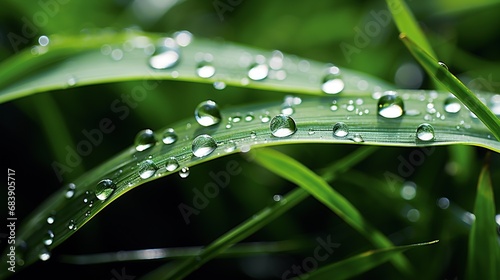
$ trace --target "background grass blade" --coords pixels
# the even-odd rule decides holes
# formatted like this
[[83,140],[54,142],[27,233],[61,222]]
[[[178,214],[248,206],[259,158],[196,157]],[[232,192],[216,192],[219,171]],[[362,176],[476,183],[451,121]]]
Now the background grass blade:
[[[257,163],[270,170],[280,176],[302,187],[318,200],[330,209],[352,227],[367,238],[372,243],[379,248],[384,248],[391,247],[392,243],[383,234],[373,227],[365,220],[360,212],[346,199],[339,193],[329,186],[323,179],[303,165],[291,158],[277,151],[268,149],[259,149],[252,152]],[[410,271],[410,266],[407,260],[401,256],[397,256],[392,259],[397,268],[406,273]]]
[[464,104],[472,112],[486,125],[497,140],[500,140],[500,120],[486,105],[482,103],[476,95],[471,91],[457,78],[448,70],[447,66],[439,62],[430,55],[404,34],[402,33],[400,37],[412,54],[428,73],[430,75],[438,80]]
[[[193,36],[191,43],[185,47],[177,46],[180,58],[173,66],[163,70],[153,69],[148,62],[152,55],[151,51],[163,35],[132,32],[110,35],[104,35],[73,37],[54,37],[49,46],[40,48],[40,54],[33,56],[29,50],[23,52],[0,65],[0,103],[39,92],[86,85],[146,79],[155,80],[163,79],[204,83],[222,82],[228,86],[232,86],[317,95],[325,95],[320,88],[330,65],[270,51],[265,51],[230,43],[217,42]],[[359,72],[342,68],[338,78],[342,78],[344,85],[343,92],[354,92],[380,90],[392,88],[387,83]],[[250,79],[247,73],[256,60],[270,61],[273,56],[280,56],[282,66],[276,71],[267,66],[269,73],[257,81]],[[201,63],[207,63],[214,67],[215,73],[206,78],[201,77],[196,73]],[[119,51],[115,57],[102,51],[103,47]],[[358,83],[362,79],[368,84],[360,89]],[[118,46],[132,46],[125,50]],[[199,56],[207,53],[205,58]]]
[[436,241],[407,245],[368,251],[341,261],[328,265],[306,275],[302,275],[297,279],[306,278],[317,280],[340,279],[350,279],[378,266],[388,261],[406,250],[418,247],[438,243],[437,239]]
[[498,264],[500,263],[500,246],[496,232],[498,227],[495,221],[495,203],[489,168],[488,164],[483,167],[478,183],[474,211],[475,218],[470,232],[468,245],[467,266],[467,279],[500,279],[500,268]]

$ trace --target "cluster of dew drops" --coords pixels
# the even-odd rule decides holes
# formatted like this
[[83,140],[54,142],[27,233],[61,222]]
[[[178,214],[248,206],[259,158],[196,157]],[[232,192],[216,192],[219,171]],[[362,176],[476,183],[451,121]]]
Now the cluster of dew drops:
[[[189,45],[194,37],[187,31],[175,32],[173,37],[162,38],[156,46],[145,44],[143,40],[135,40],[141,42],[145,52],[150,55],[149,66],[157,70],[174,69],[181,58],[181,48]],[[249,80],[258,81],[269,79],[285,80],[287,75],[284,67],[284,55],[279,51],[274,51],[268,60],[262,55],[258,55],[253,58],[253,62],[248,63],[247,76],[242,78],[241,84],[248,84]],[[292,116],[295,110],[295,105],[299,105],[301,101],[300,97],[287,96],[279,114],[272,117],[267,113],[259,116],[261,123],[269,123],[270,134],[275,137],[282,138],[289,137],[296,133],[297,127],[296,123]],[[403,98],[393,91],[374,93],[373,98],[378,99],[377,112],[380,117],[387,119],[397,119],[406,114],[411,115],[420,114],[411,110],[405,111]],[[168,172],[178,171],[181,178],[187,178],[190,173],[189,167],[180,165],[177,157],[169,157],[161,168],[150,158],[138,163],[137,171],[140,179],[148,179],[152,177],[161,169]],[[167,128],[158,136],[151,129],[146,129],[139,132],[135,139],[134,147],[137,152],[142,152],[151,148],[161,141],[165,145],[171,145],[177,142],[178,136],[174,128]],[[209,127],[219,125],[223,119],[217,103],[208,99],[197,106],[194,113],[196,122],[203,127]],[[88,191],[84,193],[83,202],[89,207],[84,216],[89,217],[95,199],[102,202],[110,198],[117,188],[115,181],[109,177],[98,182],[95,188],[95,192]],[[334,95],[342,92],[345,86],[340,69],[332,65],[327,65],[320,83],[319,88],[325,94]],[[218,144],[213,137],[207,134],[202,134],[195,137],[192,142],[191,151],[193,156],[201,158],[209,155],[217,149]],[[213,78],[217,70],[213,64],[213,54],[199,53],[195,59],[199,62],[195,73],[201,78]],[[416,141],[430,142],[436,139],[434,129],[430,123],[421,123],[415,130]],[[39,254],[39,258],[44,261],[50,258],[49,247],[53,244],[55,236],[53,230],[48,230],[43,242],[44,246]],[[461,103],[455,98],[451,96],[445,100],[443,110],[448,113],[453,114],[459,113],[462,107]],[[349,134],[349,126],[343,122],[336,122],[332,127],[332,136],[338,138],[346,138]],[[244,117],[238,116],[230,117],[226,128],[230,128],[234,124],[243,120],[249,122],[254,120],[254,116],[250,114]],[[104,45],[101,50],[102,54],[110,55],[117,61],[124,55],[113,49],[108,45]],[[70,182],[67,186],[64,196],[69,199],[74,197],[76,192],[76,185]],[[233,140],[229,140],[225,145],[225,152],[234,152],[237,147]],[[303,60],[298,63],[298,68],[305,72],[310,66],[308,61]],[[76,220],[70,220],[67,225],[68,230],[77,230]],[[356,134],[348,138],[356,142],[364,142],[362,135]],[[225,82],[217,81],[213,84],[216,89],[225,89]],[[45,222],[50,226],[55,223],[55,215],[50,215]],[[432,114],[437,111],[430,102],[427,107],[427,113]],[[495,103],[500,114],[500,95],[495,95]],[[40,40],[41,45],[46,46],[49,41],[44,35]],[[354,101],[345,106],[347,111],[353,111]],[[334,100],[330,108],[333,112],[338,110],[338,106]],[[249,147],[243,146],[239,148],[243,152],[249,151]],[[251,55],[246,54],[246,61],[252,60]],[[255,139],[256,133],[251,131],[250,137]],[[75,84],[74,78],[70,78],[68,83]],[[170,74],[174,77],[179,74],[174,71]],[[314,130],[309,130],[308,134],[314,134]],[[475,117],[471,112],[471,117]]]

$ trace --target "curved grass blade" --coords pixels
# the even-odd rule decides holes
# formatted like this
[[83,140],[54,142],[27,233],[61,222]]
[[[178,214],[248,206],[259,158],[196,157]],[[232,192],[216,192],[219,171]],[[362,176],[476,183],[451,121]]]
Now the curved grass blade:
[[412,54],[423,67],[427,73],[439,81],[452,93],[484,123],[495,137],[498,140],[500,140],[500,119],[470,90],[457,78],[450,72],[445,64],[437,61],[423,49],[404,34],[401,34],[400,37]]
[[[349,96],[294,98],[287,97],[284,103],[273,103],[238,107],[221,110],[221,123],[208,127],[202,126],[192,119],[181,121],[171,126],[176,135],[174,143],[164,144],[162,139],[167,128],[156,131],[155,141],[150,148],[138,152],[135,147],[130,147],[117,156],[88,172],[64,187],[36,209],[31,217],[26,218],[18,234],[18,257],[27,265],[39,259],[40,252],[50,251],[70,236],[106,206],[128,191],[147,182],[179,171],[183,167],[190,167],[226,155],[259,147],[299,143],[342,143],[372,145],[380,146],[384,145],[410,147],[433,145],[465,144],[485,147],[495,151],[500,151],[500,143],[491,137],[486,127],[476,119],[472,118],[467,110],[463,109],[456,113],[447,114],[442,108],[447,97],[434,92],[416,91],[401,91],[397,94],[403,97],[407,112],[414,112],[404,115],[397,119],[387,119],[377,114],[378,99],[368,94]],[[287,137],[276,137],[271,134],[270,125],[271,119],[283,110],[293,111],[292,118],[297,128],[296,132]],[[215,144],[210,154],[200,157],[195,156],[192,149],[193,139],[202,134],[210,135]],[[419,140],[416,136],[417,127],[424,122],[429,123],[434,127],[435,138],[425,141]],[[333,135],[333,126],[341,121],[348,127],[347,135],[339,136]],[[112,180],[108,191],[101,195],[97,187],[102,180]],[[414,113],[415,111],[426,112],[430,98],[436,110],[433,114]],[[46,246],[44,242],[50,236],[49,229],[54,236]],[[238,117],[241,121],[235,122]]]
[[[121,34],[73,37],[54,37],[48,47],[37,47],[39,54],[33,55],[28,49],[0,65],[0,103],[40,92],[94,84],[145,79],[161,79],[207,83],[217,82],[232,86],[317,95],[326,95],[322,90],[323,79],[338,80],[330,85],[329,91],[333,94],[337,91],[352,92],[384,90],[391,87],[385,82],[353,70],[336,68],[330,69],[331,65],[304,59],[276,51],[265,51],[230,43],[213,41],[193,36],[187,31],[173,33],[172,37],[163,37],[159,34],[131,32]],[[161,44],[171,46],[162,50],[169,50],[171,55],[160,60],[165,64],[154,63],[156,68],[151,67],[152,50],[156,48],[159,53]],[[161,66],[166,69],[157,69]]]
[[403,252],[410,249],[422,246],[434,244],[438,242],[438,240],[434,241],[414,244],[403,246],[399,246],[368,251],[341,261],[328,265],[308,274],[302,275],[299,279],[305,278],[317,280],[326,279],[324,280],[334,279],[338,280],[351,278],[357,276],[386,262]]
[[[339,193],[329,186],[326,181],[309,169],[297,161],[290,157],[277,151],[268,149],[259,149],[252,152],[256,162],[276,174],[298,185],[304,189],[330,209],[352,227],[367,238],[372,244],[379,248],[385,248],[393,246],[392,242],[384,235],[372,226],[365,220],[360,212],[345,198]],[[411,267],[408,261],[402,256],[397,256],[392,259],[393,263],[401,272],[406,273],[410,271]]]
[[473,223],[469,238],[468,246],[467,265],[467,271],[466,273],[467,279],[500,279],[500,268],[498,264],[500,263],[500,247],[497,234],[497,226],[495,220],[495,207],[494,196],[490,176],[489,166],[485,164],[479,178],[474,210],[475,219]]

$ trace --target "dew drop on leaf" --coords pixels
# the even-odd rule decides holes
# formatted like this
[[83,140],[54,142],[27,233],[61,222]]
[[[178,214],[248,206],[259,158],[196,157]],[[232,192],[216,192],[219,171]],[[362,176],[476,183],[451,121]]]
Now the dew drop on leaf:
[[70,220],[68,224],[68,229],[71,230],[76,230],[76,225],[74,220]]
[[348,127],[345,123],[341,122],[337,122],[333,127],[333,135],[337,137],[343,137],[347,136],[349,132],[349,128]]
[[116,188],[116,186],[112,180],[108,179],[104,179],[99,182],[96,187],[95,195],[99,200],[103,201],[107,199],[114,191]]
[[292,105],[284,104],[286,105],[283,105],[281,109],[281,113],[286,116],[287,116],[294,115],[292,114],[296,111],[295,110]]
[[262,116],[261,114],[260,119],[262,123],[266,123],[270,121],[270,116],[267,114],[263,115]]
[[67,187],[67,189],[65,193],[65,197],[68,198],[68,199],[73,197],[75,193],[76,185],[73,183],[69,183]]
[[52,230],[48,230],[47,233],[46,237],[43,241],[44,244],[48,246],[52,245],[54,237],[54,234]]
[[380,97],[378,101],[377,109],[379,115],[385,118],[391,118],[389,119],[401,117],[404,113],[404,104],[403,100],[400,96],[390,93],[392,94],[387,94]]
[[175,42],[180,46],[184,47],[188,46],[191,42],[193,38],[193,36],[191,32],[184,30],[176,32],[175,32],[173,36],[175,38]]
[[328,67],[327,73],[323,78],[322,82],[321,89],[324,93],[331,94],[337,94],[341,92],[344,88],[345,86],[344,82],[341,78],[340,74],[340,70],[337,66],[333,66],[329,68]]
[[253,115],[249,114],[245,116],[244,120],[247,122],[253,121],[254,117]]
[[135,143],[135,149],[138,151],[143,151],[153,146],[156,142],[155,135],[153,131],[149,129],[146,129],[139,132],[138,133],[135,138],[134,145]]
[[262,64],[256,63],[251,66],[248,72],[248,77],[253,80],[255,81],[259,81],[264,79],[268,76],[269,72],[269,69],[267,65],[266,64]]
[[179,164],[176,158],[175,157],[171,157],[167,159],[165,163],[165,167],[167,171],[172,171],[176,170],[179,166]]
[[364,140],[361,135],[356,133],[353,137],[352,140],[357,143],[361,143],[365,141]]
[[161,70],[171,68],[177,64],[180,59],[180,54],[174,39],[170,38],[163,38],[159,46],[157,46],[155,51],[153,55],[149,60],[149,64],[152,68]]
[[257,136],[255,131],[251,131],[250,136],[252,139],[255,139],[256,137]]
[[205,126],[211,126],[220,123],[222,117],[219,109],[217,104],[213,101],[212,100],[208,100],[203,102],[202,102],[196,107],[195,112],[195,116],[196,120],[200,125]]
[[214,88],[218,90],[222,90],[226,88],[226,84],[222,81],[217,81],[213,83]]
[[179,176],[182,178],[187,178],[189,176],[190,172],[190,171],[189,167],[182,167],[180,171],[179,172]]
[[46,223],[50,225],[53,224],[55,220],[54,216],[49,216],[46,221],[48,222]]
[[45,261],[49,260],[51,256],[50,252],[45,248],[43,248],[39,254],[39,256],[38,254],[40,260]]
[[215,73],[215,67],[211,64],[208,62],[202,62],[197,66],[196,73],[197,75],[202,78],[208,78],[212,77]]
[[225,149],[224,147],[224,151],[228,153],[233,152],[236,148],[237,147],[235,142],[233,140],[229,140],[226,144]]
[[444,110],[449,113],[458,113],[461,109],[461,105],[459,101],[456,97],[452,96],[448,97],[447,97],[444,102]]
[[418,125],[416,132],[416,138],[417,136],[418,140],[425,141],[430,141],[434,140],[435,136],[434,129],[430,124],[425,123]]
[[193,141],[192,144],[192,152],[195,156],[200,158],[206,156],[210,154],[216,149],[217,145],[215,141],[210,135],[205,134],[197,136]]
[[274,117],[273,118],[270,123],[270,129],[273,136],[278,137],[286,137],[291,135],[295,133],[297,129],[294,119],[289,116],[282,114],[281,114]]
[[167,128],[163,133],[162,138],[162,142],[167,145],[175,143],[177,141],[178,137],[173,128]]
[[448,67],[444,62],[440,61],[437,63],[442,67],[447,70],[449,70]]
[[155,163],[151,160],[148,159],[148,160],[143,161],[139,166],[138,171],[140,178],[145,179],[147,179],[153,176],[158,169],[158,168]]

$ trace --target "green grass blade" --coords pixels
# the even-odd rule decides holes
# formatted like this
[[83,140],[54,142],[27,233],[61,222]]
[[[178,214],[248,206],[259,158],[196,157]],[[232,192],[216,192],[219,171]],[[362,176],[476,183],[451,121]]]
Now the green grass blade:
[[410,9],[408,7],[404,0],[386,0],[387,4],[399,31],[406,34],[410,37],[424,50],[433,57],[435,58],[436,56],[430,44],[427,40],[424,34]]
[[500,279],[500,247],[497,234],[497,226],[495,220],[495,204],[493,190],[490,177],[489,165],[485,165],[483,168],[479,178],[474,210],[475,220],[472,225],[468,245],[467,266],[466,279]]
[[[351,226],[368,239],[372,243],[379,248],[386,248],[392,246],[392,242],[385,236],[366,221],[358,210],[345,198],[339,193],[329,186],[325,180],[303,165],[295,160],[279,152],[269,149],[259,149],[252,152],[257,163],[268,169],[274,173],[300,186],[306,190],[319,201],[329,208]],[[393,262],[402,272],[408,272],[410,268],[408,261],[403,256],[397,256],[393,258]]]
[[317,280],[326,279],[324,280],[334,279],[338,280],[347,279],[357,276],[386,262],[403,252],[410,249],[418,247],[437,243],[437,240],[429,242],[420,243],[403,246],[399,246],[368,251],[349,258],[323,267],[309,274],[301,275],[300,279],[305,278]]
[[[289,55],[247,47],[236,44],[213,41],[193,36],[191,43],[184,47],[178,46],[179,56],[177,63],[168,69],[159,70],[151,68],[148,62],[152,55],[146,50],[156,45],[158,40],[164,35],[129,32],[120,34],[72,37],[54,37],[48,47],[40,48],[40,54],[34,55],[28,50],[23,52],[0,65],[0,103],[40,92],[87,85],[144,79],[157,80],[161,79],[205,83],[224,82],[227,86],[231,86],[316,95],[326,95],[321,89],[322,82],[330,65]],[[356,71],[342,68],[339,76],[344,84],[343,92],[353,92],[382,90],[392,88],[387,83]],[[267,61],[268,74],[260,80],[249,79],[248,72],[254,62],[259,60]],[[204,78],[196,74],[199,66],[206,59],[216,70],[212,76]],[[274,57],[278,57],[282,64],[279,69],[272,70],[270,60]],[[103,48],[116,50],[119,55],[113,57],[100,49]],[[360,89],[358,85],[361,80],[367,81],[367,85]],[[117,47],[123,45],[133,46],[128,49]],[[200,54],[208,54],[201,58]],[[278,68],[274,63],[272,67]]]
[[439,81],[465,105],[472,112],[486,125],[497,140],[500,140],[500,119],[484,104],[479,99],[474,93],[470,90],[456,77],[451,73],[445,65],[439,62],[413,41],[404,34],[401,34],[400,37],[409,50],[426,71],[430,75]]

